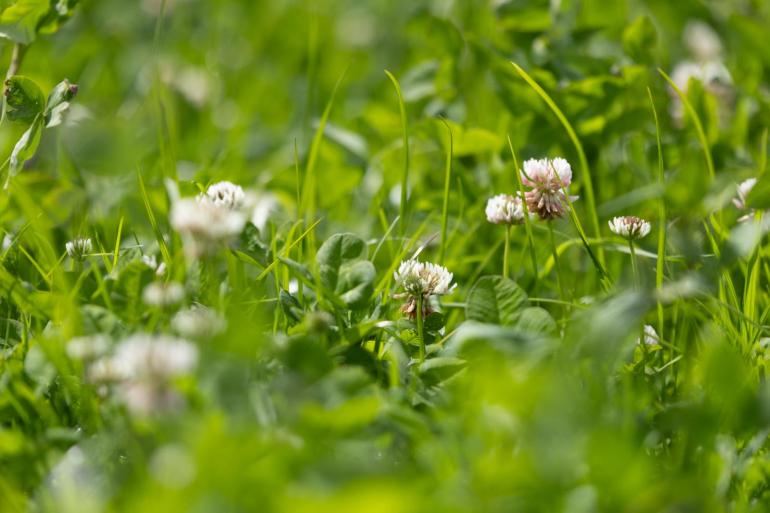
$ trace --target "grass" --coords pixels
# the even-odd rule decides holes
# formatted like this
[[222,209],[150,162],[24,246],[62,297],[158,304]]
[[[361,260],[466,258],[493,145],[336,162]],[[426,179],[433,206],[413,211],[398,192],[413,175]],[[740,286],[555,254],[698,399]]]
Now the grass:
[[[0,197],[0,512],[66,513],[203,511],[328,512],[764,511],[770,499],[767,372],[770,308],[767,221],[770,57],[760,44],[770,13],[762,2],[590,2],[586,3],[287,0],[280,2],[81,2],[71,11],[4,1],[0,36],[29,41],[3,43],[0,59],[16,59],[25,94],[4,100],[14,113],[0,124],[0,147],[7,162],[25,131],[60,107],[64,123],[42,129],[41,141],[15,150],[25,162]],[[558,157],[569,159],[574,173],[561,218],[542,220],[543,204],[525,203],[521,226],[492,225],[485,217],[486,200],[497,194],[524,195],[523,161]],[[610,218],[634,215],[653,224],[649,236],[629,242],[606,228]],[[696,40],[699,19],[712,27],[723,48],[706,63]],[[404,278],[398,269],[409,258],[439,266]],[[48,94],[69,90],[65,77],[79,86],[64,106]],[[92,250],[66,253],[66,242],[89,237]],[[736,186],[752,176],[758,182],[740,205]],[[225,181],[219,197],[207,197],[210,185]]]

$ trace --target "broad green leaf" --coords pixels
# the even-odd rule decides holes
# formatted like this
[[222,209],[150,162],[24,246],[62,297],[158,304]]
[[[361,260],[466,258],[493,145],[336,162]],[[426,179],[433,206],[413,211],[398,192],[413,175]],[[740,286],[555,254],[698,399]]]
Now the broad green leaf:
[[40,87],[32,80],[23,76],[15,75],[6,80],[4,93],[5,97],[4,103],[5,115],[12,121],[19,121],[30,123],[43,114],[46,102],[45,96]]
[[372,263],[366,260],[362,260],[343,264],[340,268],[337,283],[334,290],[339,296],[345,304],[351,307],[360,307],[364,306],[371,296],[373,292],[373,283],[376,277],[376,272]]
[[12,5],[6,8],[0,15],[0,37],[4,37],[16,43],[24,44],[28,44],[36,39],[39,23],[48,14],[51,7],[49,0],[19,0]]
[[366,244],[362,239],[352,233],[334,234],[323,243],[316,256],[321,283],[324,288],[337,296],[350,307],[355,308],[364,306],[373,293],[373,283],[376,273],[373,265],[366,258]]
[[499,276],[486,276],[479,279],[469,292],[467,298],[466,315],[467,319],[492,324],[497,324],[505,326],[511,326],[517,323],[519,314],[527,305],[528,299],[526,293],[512,280]]

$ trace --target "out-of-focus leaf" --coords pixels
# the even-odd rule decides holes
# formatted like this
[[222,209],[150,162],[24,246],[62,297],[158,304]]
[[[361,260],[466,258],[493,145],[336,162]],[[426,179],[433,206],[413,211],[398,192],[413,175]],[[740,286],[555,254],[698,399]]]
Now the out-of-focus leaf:
[[51,6],[49,0],[18,0],[13,4],[6,8],[0,15],[0,37],[4,37],[16,43],[24,44],[28,44],[36,39],[39,23],[48,13]]
[[657,42],[657,34],[655,28],[650,19],[646,16],[640,16],[633,21],[623,32],[623,46],[626,53],[635,61],[645,63],[653,61]]
[[366,258],[366,243],[359,237],[350,233],[344,233],[334,235],[327,239],[318,251],[316,256],[321,282],[325,289],[334,293],[347,305],[352,308],[363,307],[371,296],[373,289],[373,283],[376,273],[373,265]]

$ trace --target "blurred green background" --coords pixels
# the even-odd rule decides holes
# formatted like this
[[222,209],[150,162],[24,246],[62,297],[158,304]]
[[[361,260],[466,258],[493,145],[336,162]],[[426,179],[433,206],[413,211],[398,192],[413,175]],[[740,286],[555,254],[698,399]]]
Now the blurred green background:
[[[271,229],[280,234],[298,215],[296,166],[306,167],[312,139],[327,103],[332,106],[318,160],[320,240],[340,230],[379,239],[397,214],[403,155],[398,99],[385,69],[400,81],[409,122],[411,228],[426,237],[439,229],[447,145],[445,119],[452,128],[454,148],[447,261],[463,295],[479,275],[498,273],[500,230],[484,221],[483,205],[489,195],[514,190],[516,182],[506,137],[522,158],[562,155],[574,164],[578,214],[585,216],[585,187],[574,148],[556,117],[509,64],[516,61],[544,87],[575,127],[592,169],[601,231],[610,217],[630,211],[654,220],[661,198],[670,218],[670,252],[682,257],[670,266],[683,274],[706,267],[701,279],[711,286],[699,223],[711,211],[728,205],[737,183],[757,172],[763,131],[770,125],[770,2],[763,0],[676,1],[538,0],[82,0],[70,21],[30,46],[20,71],[48,90],[65,77],[80,87],[64,125],[46,133],[37,154],[0,200],[0,221],[9,233],[27,226],[49,232],[58,248],[74,236],[95,231],[112,242],[122,216],[129,237],[152,246],[153,235],[136,176],[140,172],[164,232],[168,232],[165,178],[176,178],[185,194],[202,184],[225,179],[275,195],[282,208]],[[626,372],[638,324],[649,315],[649,297],[628,292],[600,299],[589,261],[576,245],[562,256],[571,297],[583,300],[559,345],[548,337],[507,343],[509,335],[466,333],[468,367],[449,381],[422,391],[418,402],[407,386],[393,388],[357,365],[336,365],[336,355],[300,345],[301,356],[286,354],[285,337],[260,334],[273,321],[271,308],[230,309],[229,330],[206,347],[197,383],[183,383],[193,400],[182,417],[144,422],[94,413],[94,394],[83,391],[72,375],[51,376],[0,380],[0,512],[353,512],[654,512],[767,511],[770,498],[770,461],[765,444],[770,427],[770,390],[764,380],[764,346],[737,348],[726,325],[734,320],[717,299],[687,297],[665,310],[680,348],[691,349],[672,378]],[[693,127],[657,69],[672,74],[681,62],[697,60],[684,28],[697,21],[710,25],[722,44],[717,61],[729,72],[716,83],[685,83],[713,154],[717,176],[710,181]],[[660,118],[667,187],[657,187],[656,134],[648,87]],[[513,239],[514,278],[531,282],[522,233]],[[0,130],[0,150],[9,155],[24,128],[4,123]],[[623,284],[631,280],[625,254],[608,258],[608,268]],[[561,241],[575,238],[574,229],[565,222],[556,227]],[[391,264],[385,251],[375,263],[382,274]],[[674,294],[687,294],[688,283],[673,281]],[[0,62],[10,61],[11,44],[3,44]],[[450,328],[458,325],[460,310],[450,311]],[[66,324],[70,312],[64,306],[55,316]],[[543,284],[530,295],[554,296]],[[640,247],[655,253],[655,236]],[[758,309],[767,312],[768,298],[763,291]],[[544,262],[551,250],[540,244],[538,251]]]

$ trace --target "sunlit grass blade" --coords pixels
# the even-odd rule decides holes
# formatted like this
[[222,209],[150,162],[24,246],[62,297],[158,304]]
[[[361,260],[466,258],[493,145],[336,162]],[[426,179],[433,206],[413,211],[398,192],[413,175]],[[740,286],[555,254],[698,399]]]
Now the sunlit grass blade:
[[169,264],[172,262],[172,258],[162,233],[155,217],[142,175],[140,170],[137,169],[137,176],[140,187],[140,191],[145,208],[154,234],[158,243],[162,255],[165,262]]
[[[654,120],[656,132],[657,162],[657,180],[660,187],[660,196],[658,199],[658,234],[657,251],[656,274],[656,289],[661,290],[664,278],[666,241],[666,229],[667,225],[665,199],[665,188],[664,165],[659,119],[657,114],[651,89],[648,87],[647,89]],[[656,307],[658,320],[658,333],[662,335],[664,332],[664,310],[662,301],[658,298]]]
[[446,251],[447,237],[448,213],[450,186],[453,152],[453,135],[450,125],[442,118],[441,120],[447,129],[448,139],[448,145],[445,166],[445,179],[443,197],[442,214],[440,244],[440,251],[439,264],[444,265]]
[[[586,207],[591,223],[594,236],[599,237],[601,233],[597,214],[596,203],[594,192],[593,180],[584,149],[573,127],[561,110],[546,91],[523,69],[518,64],[511,62],[514,68],[519,74],[541,98],[548,106],[561,123],[572,143],[577,153],[581,168],[586,194]],[[599,254],[599,262],[603,264],[604,259],[603,254],[600,249]]]
[[405,235],[409,220],[408,194],[410,158],[409,148],[408,123],[405,106],[400,85],[398,81],[392,73],[387,70],[384,71],[392,83],[397,95],[402,126],[402,133],[404,157],[404,166],[402,174],[399,216],[401,220],[400,225],[400,233],[402,237]]
[[524,212],[524,222],[529,248],[534,278],[533,289],[536,285],[538,276],[538,267],[536,251],[532,227],[532,222],[527,203],[524,199],[524,187],[516,154],[514,150],[510,136],[508,134],[507,139],[509,148],[513,161],[514,168],[513,173],[516,178],[518,190],[522,201],[522,205]]

